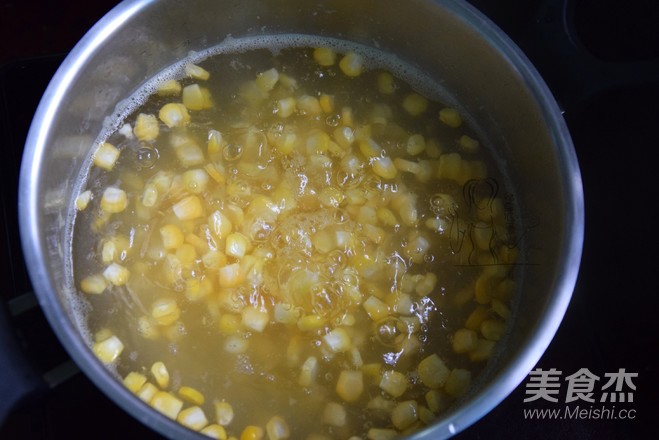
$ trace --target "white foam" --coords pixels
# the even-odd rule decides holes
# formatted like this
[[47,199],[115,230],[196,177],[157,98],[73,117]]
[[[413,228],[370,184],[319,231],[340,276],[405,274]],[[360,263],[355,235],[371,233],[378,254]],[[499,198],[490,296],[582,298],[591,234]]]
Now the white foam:
[[458,103],[440,83],[419,69],[402,60],[394,54],[383,51],[374,47],[335,38],[301,34],[282,34],[234,38],[230,36],[218,45],[198,52],[190,52],[188,56],[167,67],[142,85],[133,95],[119,103],[113,113],[114,117],[107,119],[98,139],[99,143],[104,141],[119,128],[125,119],[152,96],[165,81],[184,78],[185,65],[192,63],[196,64],[214,56],[234,53],[238,54],[261,49],[268,49],[275,55],[281,50],[287,48],[318,47],[320,46],[332,48],[339,53],[356,52],[363,56],[367,67],[375,69],[385,69],[407,83],[419,93],[432,100],[440,101],[452,106],[458,106]]

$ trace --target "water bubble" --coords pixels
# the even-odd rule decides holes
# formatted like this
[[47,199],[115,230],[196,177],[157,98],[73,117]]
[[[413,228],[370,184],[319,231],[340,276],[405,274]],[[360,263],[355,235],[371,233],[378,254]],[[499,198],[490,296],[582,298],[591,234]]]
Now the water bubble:
[[338,115],[329,115],[325,120],[326,124],[331,127],[336,127],[339,125],[340,121],[340,116]]
[[225,160],[232,161],[238,160],[242,156],[243,150],[242,146],[237,144],[227,144],[223,150],[223,156]]
[[155,147],[148,145],[143,144],[137,149],[136,154],[136,158],[137,164],[139,168],[149,168],[153,167],[159,158],[159,152]]
[[392,346],[396,344],[397,339],[400,334],[400,329],[404,328],[404,324],[397,318],[390,316],[379,320],[375,325],[376,330],[375,335],[377,341],[386,346]]

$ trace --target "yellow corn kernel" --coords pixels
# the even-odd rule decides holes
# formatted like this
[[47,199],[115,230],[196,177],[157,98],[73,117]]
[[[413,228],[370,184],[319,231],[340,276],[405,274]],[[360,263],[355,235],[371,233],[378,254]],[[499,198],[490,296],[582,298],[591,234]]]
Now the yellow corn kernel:
[[282,118],[287,118],[291,116],[295,112],[296,106],[296,101],[294,97],[290,97],[280,99],[276,102],[276,106],[275,110],[277,115]]
[[505,322],[499,320],[491,319],[486,319],[481,323],[480,330],[482,335],[487,339],[493,341],[498,341],[502,336],[505,330]]
[[351,107],[347,106],[346,106],[341,109],[340,118],[341,121],[343,125],[353,128],[355,128],[354,125],[355,125],[353,111]]
[[394,407],[391,413],[391,420],[393,425],[399,430],[403,430],[413,425],[418,419],[418,403],[414,400],[408,400],[399,403]]
[[412,193],[401,193],[401,194],[393,198],[391,206],[396,210],[403,224],[407,226],[416,226],[418,218],[418,212],[416,205],[417,196]]
[[297,322],[297,326],[300,331],[307,332],[313,332],[322,329],[326,323],[326,319],[321,316],[314,314],[310,314],[301,317]]
[[381,428],[370,428],[367,433],[367,440],[392,440],[399,437],[399,432],[393,429]]
[[450,371],[442,359],[436,354],[432,354],[421,361],[417,368],[420,381],[431,389],[443,387],[449,375]]
[[185,171],[182,175],[182,181],[183,185],[188,192],[195,194],[199,194],[205,191],[207,188],[209,180],[209,176],[204,169],[193,169]]
[[191,119],[186,107],[183,103],[167,103],[159,111],[158,118],[170,128],[178,127],[182,127],[188,124]]
[[307,387],[311,386],[315,381],[317,376],[319,367],[317,358],[314,356],[309,356],[302,365],[300,369],[300,374],[298,378],[298,383],[300,386]]
[[266,424],[266,431],[269,440],[282,440],[290,438],[290,429],[287,423],[282,417],[278,416],[274,416],[270,418]]
[[369,224],[377,224],[378,220],[377,214],[377,210],[373,206],[369,205],[364,205],[358,207],[356,215],[356,219],[358,223],[362,225]]
[[230,219],[224,214],[218,210],[213,212],[208,219],[208,223],[210,230],[217,238],[221,239],[226,237],[230,234],[233,229],[233,225]]
[[142,374],[135,372],[130,372],[123,380],[124,386],[134,393],[136,393],[143,387],[147,380],[146,376]]
[[382,208],[377,209],[376,214],[377,218],[380,222],[386,226],[394,227],[399,223],[394,213],[389,209],[385,207],[380,207]]
[[181,93],[182,87],[179,81],[173,79],[167,80],[163,82],[158,86],[157,91],[158,96],[172,96],[177,95]]
[[467,135],[462,135],[458,141],[458,145],[465,151],[471,153],[478,152],[480,145],[479,141]]
[[457,353],[464,353],[469,352],[475,349],[478,339],[477,333],[473,330],[463,328],[457,330],[454,334],[452,344],[453,351]]
[[426,296],[430,294],[435,288],[437,284],[438,280],[437,275],[431,272],[429,272],[422,276],[418,281],[415,286],[415,291],[417,295],[422,296]]
[[167,250],[173,250],[179,248],[183,244],[185,240],[184,235],[181,229],[177,225],[171,224],[166,224],[159,229],[160,234],[163,246]]
[[179,423],[193,430],[198,431],[204,428],[208,424],[208,420],[205,414],[202,409],[198,406],[191,406],[180,411],[176,419]]
[[319,115],[322,111],[318,98],[310,95],[302,95],[297,99],[296,103],[296,107],[299,113],[302,115],[310,116],[311,117]]
[[147,403],[151,402],[153,398],[159,390],[154,384],[147,382],[136,392],[136,395],[143,401]]
[[341,404],[334,402],[328,402],[325,407],[322,414],[321,418],[321,422],[328,425],[339,427],[345,426],[347,418],[347,413],[345,407]]
[[353,402],[359,399],[364,389],[363,379],[363,375],[361,371],[349,370],[343,370],[340,374],[335,389],[340,398],[347,402]]
[[120,154],[120,150],[113,145],[107,142],[101,144],[94,154],[93,161],[94,165],[109,171],[112,170],[115,164],[118,159]]
[[230,353],[234,354],[238,354],[245,353],[249,347],[249,340],[241,335],[231,335],[225,339],[224,346],[224,350]]
[[404,172],[408,172],[413,174],[417,174],[421,172],[421,167],[418,162],[404,159],[400,158],[396,158],[393,162],[395,166],[399,171]]
[[421,134],[412,134],[408,139],[406,145],[406,152],[412,156],[416,156],[424,152],[426,148],[426,142],[424,138]]
[[476,343],[474,348],[469,352],[469,358],[471,361],[478,362],[483,361],[489,359],[492,353],[496,343],[496,341],[493,341],[479,338]]
[[323,94],[321,94],[319,98],[319,103],[323,112],[327,113],[331,113],[334,109],[334,104],[335,100],[333,95]]
[[127,208],[128,204],[128,200],[126,192],[119,188],[109,187],[104,190],[100,204],[102,210],[108,213],[119,213],[123,211]]
[[328,207],[338,208],[345,199],[345,195],[339,188],[332,186],[327,187],[323,188],[318,196],[321,205]]
[[380,411],[384,413],[390,413],[393,408],[395,407],[396,403],[395,401],[387,399],[381,395],[378,395],[373,398],[366,404],[368,409]]
[[141,113],[137,116],[133,130],[134,135],[141,141],[153,141],[158,137],[159,133],[159,123],[155,115]]
[[120,339],[117,336],[113,335],[95,343],[92,348],[94,353],[99,360],[104,363],[109,364],[115,361],[119,357],[123,350],[124,346]]
[[207,88],[199,86],[199,84],[191,84],[183,88],[182,95],[182,103],[188,110],[197,111],[212,108],[213,104],[212,98],[210,92]]
[[372,379],[373,383],[377,384],[381,381],[382,375],[382,365],[376,362],[372,363],[364,364],[360,369],[366,377]]
[[428,100],[424,97],[420,95],[415,93],[410,94],[406,95],[402,102],[402,106],[404,110],[408,113],[413,116],[417,116],[425,112],[428,106]]
[[86,209],[90,202],[92,198],[92,193],[90,190],[86,190],[78,195],[75,201],[75,206],[78,211],[82,211]]
[[493,297],[503,302],[509,302],[511,298],[515,292],[516,286],[516,282],[509,278],[504,278],[501,282],[497,284],[494,290],[492,293]]
[[276,68],[272,68],[258,74],[255,81],[260,90],[264,92],[268,92],[272,90],[275,86],[279,80],[279,73]]
[[476,331],[480,329],[482,322],[490,316],[488,309],[482,306],[477,306],[470,314],[467,318],[465,322],[465,328]]
[[444,391],[449,395],[456,398],[462,396],[466,392],[469,387],[471,380],[471,372],[467,370],[463,369],[456,368],[451,371],[446,380],[444,387]]
[[227,440],[227,434],[225,429],[223,426],[216,424],[211,424],[200,430],[200,433],[208,437],[219,440]]
[[222,426],[227,426],[233,421],[234,415],[234,410],[231,404],[227,402],[221,401],[214,401],[215,415],[215,419],[218,424]]
[[381,157],[382,153],[382,149],[373,139],[369,138],[367,139],[361,139],[358,144],[360,152],[365,156],[370,159],[374,158]]
[[319,165],[328,165],[330,162],[326,156],[316,156],[323,154],[328,150],[331,139],[327,133],[319,129],[312,129],[308,134],[306,138],[305,145],[306,151],[308,155],[313,157],[315,160],[320,161]]
[[430,248],[430,242],[427,237],[421,234],[413,234],[409,240],[407,245],[404,249],[404,255],[408,258],[414,263],[421,264],[425,261],[425,258]]
[[391,158],[387,156],[382,157],[375,157],[371,159],[371,165],[374,173],[384,179],[392,179],[396,177],[398,171]]
[[449,404],[451,399],[441,390],[433,389],[428,391],[425,395],[425,399],[429,409],[436,414],[443,412],[447,408]]
[[509,318],[511,314],[511,312],[509,308],[501,301],[497,299],[493,299],[491,303],[492,310],[498,315],[505,320]]
[[218,184],[224,184],[226,181],[226,177],[224,169],[221,168],[212,163],[208,163],[204,165],[204,169],[209,176]]
[[91,275],[81,280],[80,285],[81,290],[85,293],[90,294],[101,294],[108,286],[108,281],[103,274],[96,274],[95,275]]
[[240,440],[260,440],[264,438],[265,432],[262,427],[253,425],[249,425],[244,428],[240,436]]
[[403,374],[396,371],[391,370],[383,372],[379,385],[381,389],[391,395],[391,396],[396,398],[401,396],[406,391],[408,386],[408,382],[407,377]]
[[112,284],[116,286],[121,286],[125,285],[130,277],[130,271],[126,268],[116,263],[111,263],[103,272],[104,278]]
[[142,204],[146,207],[154,207],[158,201],[158,197],[159,193],[156,185],[152,183],[147,183],[144,187],[141,200]]
[[217,130],[211,129],[208,134],[207,151],[209,155],[217,155],[221,154],[223,150],[227,143],[221,133]]
[[383,94],[389,95],[394,93],[396,89],[393,76],[388,72],[381,72],[377,77],[377,83],[378,91]]
[[225,255],[221,252],[216,250],[210,250],[201,257],[203,265],[207,269],[218,269],[223,266],[227,264],[227,259]]
[[230,233],[226,238],[226,244],[225,251],[226,255],[231,256],[237,258],[243,258],[246,254],[251,248],[251,243],[249,239],[243,234],[238,232]]
[[339,66],[342,72],[347,76],[352,77],[356,77],[360,75],[364,69],[364,60],[362,56],[354,52],[349,52],[345,54],[339,62]]
[[457,128],[461,126],[463,121],[461,116],[457,110],[453,108],[442,108],[439,113],[439,120],[443,123],[452,128]]
[[201,392],[194,388],[186,386],[181,386],[178,391],[179,396],[188,402],[194,405],[203,405],[205,401],[204,395]]
[[252,330],[258,332],[262,332],[265,328],[269,322],[270,318],[268,312],[264,309],[259,307],[249,306],[244,308],[241,312],[241,323],[244,329]]
[[333,353],[345,352],[351,348],[351,341],[350,337],[347,332],[344,328],[339,327],[334,329],[328,333],[323,337],[323,340]]
[[193,220],[200,217],[204,215],[204,211],[200,198],[194,195],[186,197],[173,205],[173,211],[176,216],[179,220]]
[[170,393],[165,391],[157,391],[151,400],[150,405],[155,409],[171,419],[176,420],[177,417],[183,406],[183,401],[177,398]]
[[331,66],[335,64],[336,60],[336,53],[333,49],[326,47],[319,47],[314,49],[313,53],[313,57],[316,62],[321,66]]
[[241,270],[240,263],[233,263],[220,268],[219,271],[219,285],[222,287],[237,287],[244,279],[244,275]]
[[151,305],[151,316],[158,324],[164,326],[171,325],[179,319],[180,315],[180,309],[175,299],[173,298],[159,298]]
[[362,306],[369,316],[373,321],[377,321],[389,315],[390,311],[388,305],[378,298],[372,295],[363,302]]
[[168,371],[164,363],[160,361],[156,361],[152,366],[150,371],[156,382],[161,389],[167,388],[169,384],[170,380],[170,376]]
[[172,174],[161,171],[159,171],[151,177],[148,182],[154,185],[158,191],[159,194],[164,194],[168,192],[172,184]]
[[185,243],[192,245],[197,252],[203,254],[209,251],[209,243],[197,234],[191,233],[185,234]]
[[142,316],[138,318],[137,327],[137,331],[140,335],[146,339],[154,340],[159,337],[159,333],[157,329],[152,321],[152,319],[147,316]]
[[189,77],[194,79],[203,80],[208,80],[211,74],[203,68],[193,63],[190,63],[185,66],[185,74]]
[[377,226],[370,224],[363,224],[362,227],[364,236],[370,241],[376,244],[382,243],[386,235],[385,230]]
[[102,328],[94,334],[94,341],[96,342],[100,342],[105,340],[109,338],[113,335],[112,331],[108,328]]
[[273,318],[275,322],[279,323],[292,325],[297,323],[300,317],[300,310],[288,304],[281,303],[277,303],[274,308]]
[[205,160],[204,154],[202,150],[199,146],[192,142],[187,142],[178,144],[174,147],[177,158],[182,166],[187,168],[197,166],[204,164]]

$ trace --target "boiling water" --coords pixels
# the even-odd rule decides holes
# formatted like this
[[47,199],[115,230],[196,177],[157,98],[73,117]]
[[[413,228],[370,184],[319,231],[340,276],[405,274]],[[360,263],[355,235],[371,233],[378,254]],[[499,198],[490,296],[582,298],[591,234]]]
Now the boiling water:
[[[286,38],[234,40],[204,53],[194,54],[153,80],[118,108],[122,118],[109,121],[103,138],[121,153],[109,170],[91,164],[82,189],[91,193],[91,202],[76,215],[73,244],[74,274],[81,296],[91,304],[85,319],[96,349],[112,335],[124,345],[108,362],[121,378],[135,371],[188,406],[200,406],[210,424],[219,424],[236,438],[250,426],[265,428],[273,416],[282,417],[294,438],[379,438],[414,431],[440,417],[452,401],[462,395],[489,358],[509,316],[517,252],[504,178],[467,115],[459,113],[448,95],[419,72],[388,55],[336,40],[291,36]],[[189,122],[172,128],[159,119],[157,137],[141,140],[134,132],[139,114],[158,116],[165,104],[182,101],[181,92],[158,94],[159,87],[176,78],[183,87],[198,84],[209,98],[200,110],[188,109]],[[118,188],[126,194],[127,208],[111,212],[101,206],[106,188]],[[357,54],[365,67],[356,73],[339,64],[346,54]],[[159,384],[150,369],[155,362],[163,362],[170,375],[169,383]],[[196,388],[205,398],[203,403],[186,400],[178,394],[183,386]],[[227,424],[216,411],[216,402],[229,402],[236,416]],[[191,62],[211,73],[207,80],[184,75]],[[337,56],[334,63],[325,66],[318,46]],[[111,265],[126,271],[123,281],[115,279],[107,269]],[[193,214],[181,214],[185,200],[196,200]],[[352,372],[358,383],[342,384],[344,372]],[[98,292],[87,287],[91,279],[102,283]],[[149,395],[136,391],[148,403],[155,405]]]

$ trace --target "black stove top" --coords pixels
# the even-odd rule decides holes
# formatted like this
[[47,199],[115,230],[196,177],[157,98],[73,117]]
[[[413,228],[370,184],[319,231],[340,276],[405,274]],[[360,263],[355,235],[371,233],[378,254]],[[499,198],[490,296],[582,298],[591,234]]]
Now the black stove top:
[[[598,392],[612,373],[638,373],[624,391],[633,394],[633,402],[567,402],[564,392],[555,403],[544,400],[526,402],[529,380],[524,382],[504,401],[481,420],[456,437],[462,439],[499,438],[513,439],[532,438],[608,439],[645,437],[657,412],[657,343],[658,289],[653,274],[659,266],[659,250],[653,210],[659,199],[655,178],[659,166],[652,161],[659,143],[656,127],[659,115],[659,29],[656,25],[659,14],[654,0],[629,0],[624,3],[600,0],[546,1],[476,0],[470,1],[503,28],[528,54],[566,109],[566,117],[581,166],[586,202],[586,233],[582,265],[575,293],[560,329],[536,368],[561,371],[561,381],[584,368],[600,378]],[[116,2],[81,3],[65,19],[70,3],[60,5],[63,12],[42,0],[26,0],[20,4],[0,0],[0,37],[5,45],[13,41],[26,47],[0,48],[0,130],[2,134],[0,172],[2,206],[0,250],[0,313],[7,311],[10,328],[4,330],[24,350],[29,363],[17,378],[9,375],[0,359],[0,383],[36,378],[25,382],[32,391],[30,398],[10,411],[4,423],[0,422],[0,438],[5,440],[56,439],[93,436],[98,439],[121,437],[161,438],[113,404],[72,363],[50,329],[31,291],[21,253],[16,215],[17,180],[24,139],[41,94],[65,54],[83,33]],[[543,38],[552,39],[567,27],[571,32],[568,46],[563,40],[556,51],[539,50]],[[560,410],[560,416],[529,417],[529,410]],[[22,22],[33,24],[33,32],[13,33]],[[47,17],[34,17],[41,5],[47,4]],[[567,1],[569,14],[558,14]],[[538,14],[541,3],[548,9]]]

